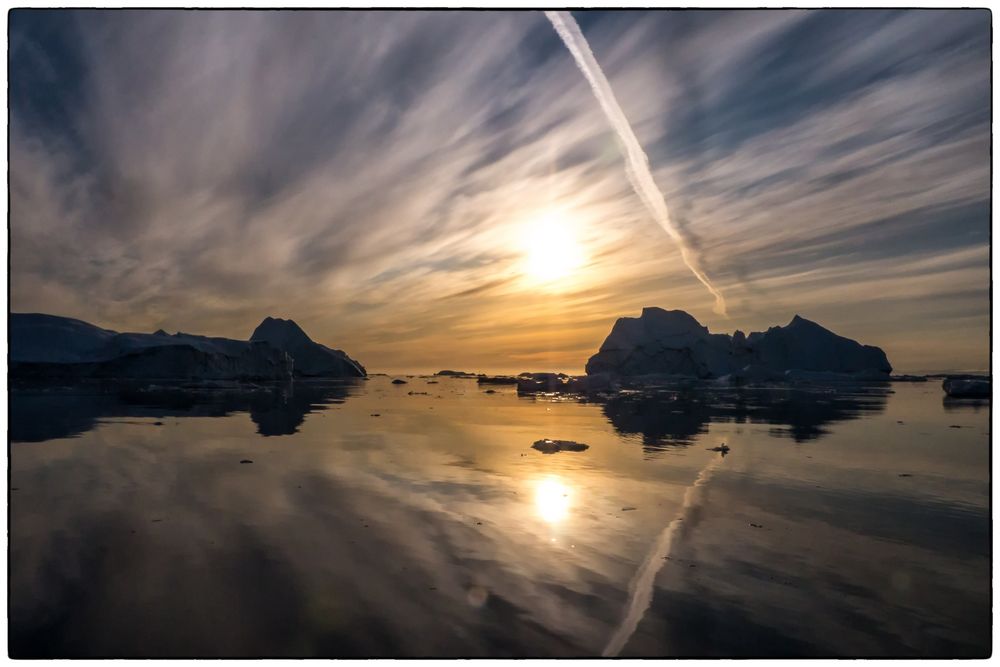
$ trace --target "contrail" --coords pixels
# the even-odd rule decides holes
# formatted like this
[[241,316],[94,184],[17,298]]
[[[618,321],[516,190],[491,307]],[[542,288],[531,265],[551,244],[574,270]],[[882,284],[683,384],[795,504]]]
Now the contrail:
[[626,173],[635,191],[654,218],[679,247],[684,263],[715,298],[714,312],[726,315],[726,306],[722,293],[716,289],[692,257],[687,244],[671,220],[665,200],[651,174],[648,159],[615,97],[609,82],[601,69],[576,21],[568,11],[546,11],[545,13],[587,79],[611,126],[618,136],[624,148]]
[[682,504],[674,518],[661,532],[630,584],[630,592],[624,617],[602,652],[603,657],[616,657],[635,631],[651,602],[655,578],[670,553],[674,536],[681,527],[691,510],[700,505],[702,499],[700,489],[710,478],[715,469],[720,465],[723,457],[715,457],[701,471],[693,483],[685,492]]

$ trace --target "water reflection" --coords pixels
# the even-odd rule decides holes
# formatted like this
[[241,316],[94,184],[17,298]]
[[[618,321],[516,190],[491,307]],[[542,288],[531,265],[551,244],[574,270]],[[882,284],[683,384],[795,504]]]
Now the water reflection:
[[[45,387],[14,388],[10,402],[11,418],[10,435],[12,442],[39,442],[56,438],[77,437],[109,419],[187,417],[224,417],[236,413],[248,413],[262,437],[296,434],[308,415],[342,403],[362,388],[357,381],[328,382],[298,382],[285,385],[222,388],[120,385],[54,389]],[[629,392],[588,400],[599,403],[608,420],[621,435],[640,435],[646,452],[689,445],[713,423],[763,423],[775,425],[772,435],[792,438],[799,443],[824,436],[831,424],[883,411],[891,390],[882,385],[864,387],[823,389],[733,388],[704,387]],[[944,400],[945,411],[988,410],[988,402]]]
[[308,414],[342,403],[360,387],[355,381],[331,382],[299,382],[277,385],[213,387],[187,387],[180,385],[138,385],[134,384],[90,385],[63,388],[40,386],[16,387],[10,394],[10,437],[13,442],[40,442],[57,438],[78,437],[105,421],[135,418],[224,417],[236,413],[248,413],[262,436],[290,435],[296,433]]
[[699,389],[662,390],[618,394],[602,400],[602,410],[615,429],[623,435],[641,435],[644,449],[650,451],[689,445],[713,423],[759,423],[775,425],[771,435],[791,438],[798,442],[814,440],[828,433],[830,424],[884,411],[890,390],[886,385],[875,385],[867,387],[808,389],[760,388],[719,388],[707,386]]
[[947,412],[968,412],[977,413],[981,411],[989,411],[991,401],[983,399],[954,398],[946,396],[942,400],[943,409]]
[[565,519],[569,512],[571,501],[570,488],[557,477],[547,477],[537,482],[535,490],[535,505],[538,516],[548,523],[556,524]]
[[[271,391],[228,399],[222,391],[202,395],[95,394],[81,410],[82,397],[12,395],[12,433],[42,436],[48,422],[74,421],[80,439],[11,445],[9,649],[14,656],[594,656],[625,626],[624,656],[982,655],[990,649],[989,411],[947,414],[937,393],[915,386],[895,387],[896,392],[776,393],[772,401],[749,389],[626,395],[599,402],[523,400],[511,391],[487,396],[470,380],[442,380],[428,396],[415,378],[412,394],[376,377],[359,388],[292,388],[292,394]],[[671,456],[649,457],[634,442],[636,433],[655,441],[686,433],[688,444]],[[569,438],[591,445],[587,451],[543,455],[530,447],[541,437]],[[808,447],[775,446],[774,438],[817,431],[827,432]],[[694,502],[692,487],[710,464],[715,468]],[[725,459],[707,449],[723,440],[734,446]],[[295,433],[290,438],[259,438],[257,433]]]

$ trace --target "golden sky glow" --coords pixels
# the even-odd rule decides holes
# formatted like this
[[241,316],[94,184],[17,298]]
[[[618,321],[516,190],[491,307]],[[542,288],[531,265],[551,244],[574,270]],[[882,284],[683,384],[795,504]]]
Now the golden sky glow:
[[[981,12],[918,14],[844,12],[822,25],[823,39],[805,39],[807,12],[673,13],[591,14],[582,28],[644,150],[673,220],[728,303],[729,319],[712,312],[712,298],[683,265],[675,244],[650,217],[627,180],[619,147],[585,80],[543,15],[537,12],[354,13],[214,13],[48,14],[40,23],[12,18],[10,165],[11,309],[75,317],[118,331],[179,331],[245,338],[266,315],[294,319],[317,341],[346,351],[373,372],[581,370],[620,316],[637,316],[644,305],[686,310],[715,332],[763,330],[800,314],[841,334],[882,348],[899,371],[984,369],[989,356],[989,15]],[[761,59],[759,53],[786,53],[786,39],[808,52],[795,58]],[[51,79],[58,72],[81,72],[69,82]],[[76,48],[48,43],[56,33]]]

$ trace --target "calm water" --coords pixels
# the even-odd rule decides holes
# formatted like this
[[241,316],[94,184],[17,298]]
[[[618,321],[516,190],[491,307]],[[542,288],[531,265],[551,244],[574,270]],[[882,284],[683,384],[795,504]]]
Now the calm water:
[[[12,656],[577,656],[620,650],[621,656],[928,655],[984,656],[990,652],[989,405],[945,402],[938,382],[838,391],[691,390],[628,394],[591,402],[519,397],[509,386],[489,395],[472,380],[411,378],[405,386],[376,377],[354,385],[296,386],[291,391],[213,394],[129,390],[91,395],[17,391],[11,395],[10,644]],[[529,447],[543,436],[587,442],[589,450],[545,455]],[[727,457],[707,450],[725,441],[732,448]]]

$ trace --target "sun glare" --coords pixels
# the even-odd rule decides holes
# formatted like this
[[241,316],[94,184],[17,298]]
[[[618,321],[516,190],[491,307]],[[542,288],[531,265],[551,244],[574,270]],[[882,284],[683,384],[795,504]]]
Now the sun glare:
[[536,510],[540,518],[549,523],[555,524],[560,522],[567,516],[570,505],[570,489],[557,478],[549,477],[539,481],[536,486],[535,495]]
[[584,251],[577,234],[577,228],[567,219],[558,213],[549,213],[526,225],[523,237],[525,258],[524,273],[538,283],[552,283],[566,278],[584,264]]

